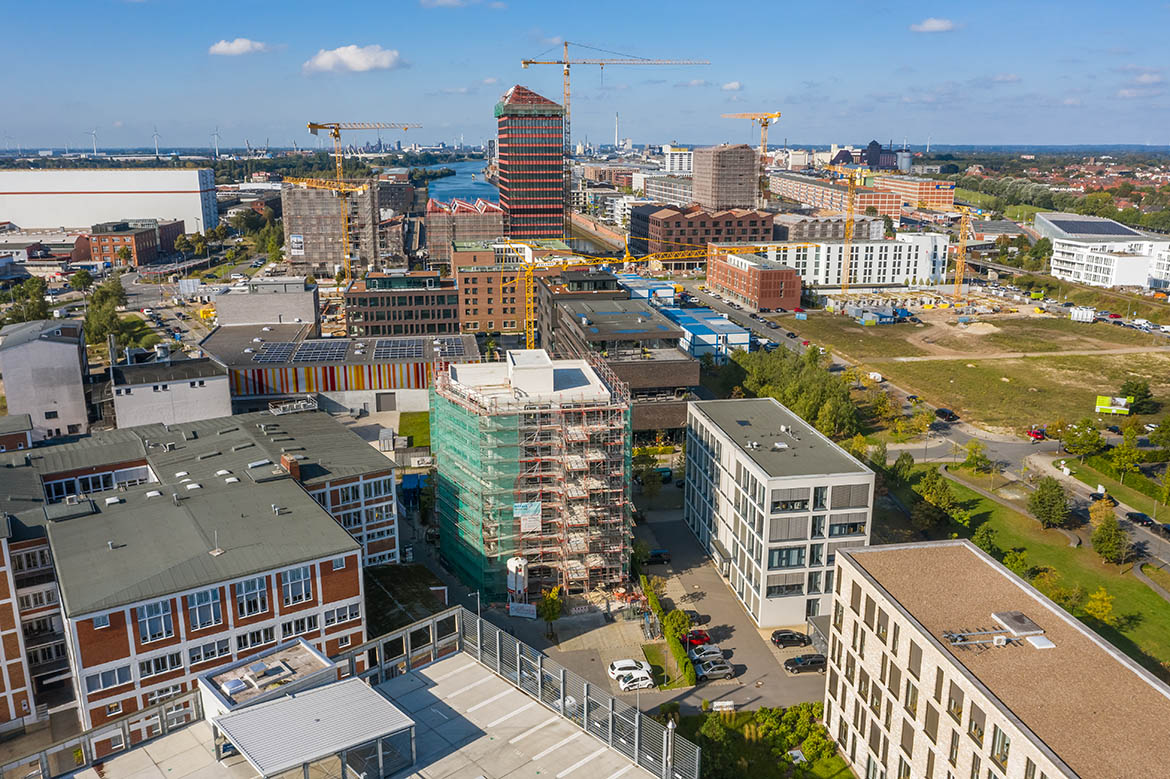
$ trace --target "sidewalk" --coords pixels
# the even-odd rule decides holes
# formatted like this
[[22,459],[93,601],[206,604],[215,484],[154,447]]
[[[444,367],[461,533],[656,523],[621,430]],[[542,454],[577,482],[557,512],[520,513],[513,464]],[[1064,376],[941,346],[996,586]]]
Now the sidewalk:
[[[1030,518],[1035,519],[1033,515],[1025,509],[1002,498],[989,491],[960,479],[945,468],[940,468],[940,472],[943,477],[967,488],[986,498],[1014,511],[1024,514]],[[1054,528],[1068,539],[1070,547],[1080,547],[1081,539],[1077,534],[1062,528]]]

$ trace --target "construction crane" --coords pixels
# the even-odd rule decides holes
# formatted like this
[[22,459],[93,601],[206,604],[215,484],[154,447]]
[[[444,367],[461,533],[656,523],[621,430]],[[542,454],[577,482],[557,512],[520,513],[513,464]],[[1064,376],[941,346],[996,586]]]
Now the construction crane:
[[345,280],[347,284],[350,276],[349,239],[348,229],[349,223],[345,197],[348,193],[364,191],[368,188],[367,184],[355,184],[342,181],[333,181],[325,179],[290,177],[283,177],[283,183],[302,185],[308,188],[330,190],[338,192],[341,203],[342,225],[342,240]]
[[847,293],[852,273],[852,246],[855,230],[856,200],[856,192],[859,178],[863,178],[871,172],[864,168],[853,168],[843,165],[827,165],[826,169],[837,173],[846,180],[847,190],[842,261],[842,268],[841,285],[842,291]]
[[959,237],[956,249],[955,282],[953,298],[957,303],[961,298],[966,266],[966,259],[968,232],[970,228],[971,208],[964,206],[955,206],[960,213]]
[[[651,59],[634,57],[575,59],[569,57],[569,41],[564,41],[563,46],[563,57],[558,60],[522,59],[521,63],[523,68],[527,68],[531,65],[557,65],[563,68],[563,101],[564,117],[563,121],[564,191],[564,237],[569,238],[571,225],[569,201],[569,192],[571,185],[571,167],[569,159],[571,151],[570,69],[572,65],[596,65],[603,69],[608,65],[666,66],[675,65],[705,65],[711,63],[707,60],[675,59]],[[595,48],[579,44],[571,44],[585,48]]]
[[310,133],[317,136],[320,131],[326,131],[333,140],[336,165],[336,189],[340,194],[340,208],[342,224],[343,255],[345,282],[350,281],[350,262],[348,232],[348,212],[345,195],[348,190],[344,189],[343,162],[343,150],[341,142],[341,130],[400,129],[405,130],[422,127],[417,123],[346,122],[308,122],[307,126]]
[[732,113],[722,114],[722,118],[746,118],[751,120],[753,124],[759,123],[760,129],[761,139],[760,146],[760,154],[762,159],[766,157],[767,151],[767,146],[768,128],[773,121],[778,119],[782,116],[780,112],[747,112],[745,113]]

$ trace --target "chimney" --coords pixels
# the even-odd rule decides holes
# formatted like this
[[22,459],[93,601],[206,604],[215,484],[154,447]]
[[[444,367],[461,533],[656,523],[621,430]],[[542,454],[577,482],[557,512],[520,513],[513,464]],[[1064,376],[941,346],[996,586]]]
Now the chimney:
[[299,461],[291,454],[286,453],[281,455],[280,464],[290,475],[295,480],[300,481],[300,476]]

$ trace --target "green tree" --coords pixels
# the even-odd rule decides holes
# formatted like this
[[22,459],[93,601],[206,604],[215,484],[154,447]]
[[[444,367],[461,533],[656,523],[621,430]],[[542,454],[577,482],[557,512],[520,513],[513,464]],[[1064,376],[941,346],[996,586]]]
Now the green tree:
[[710,712],[706,716],[696,735],[696,740],[702,750],[703,760],[703,779],[736,779],[742,775],[735,757],[735,749],[731,733],[724,723],[719,712]]
[[910,477],[915,463],[912,454],[908,451],[902,451],[897,457],[891,470],[891,475],[897,480],[904,483],[908,481]]
[[70,278],[70,287],[76,291],[85,292],[94,282],[94,278],[90,272],[83,268],[75,272]]
[[993,464],[989,457],[985,454],[986,449],[985,445],[977,439],[973,438],[966,444],[966,457],[963,464],[966,467],[977,473],[982,473],[992,471]]
[[1136,430],[1132,427],[1127,427],[1124,433],[1123,442],[1111,451],[1109,457],[1111,462],[1119,473],[1121,483],[1124,484],[1124,480],[1127,473],[1139,472],[1139,464],[1142,460],[1143,455],[1137,444],[1137,437]]
[[1148,435],[1148,439],[1151,444],[1160,448],[1170,448],[1170,420],[1164,420],[1158,424],[1157,428]]
[[1017,575],[1027,580],[1031,571],[1027,558],[1027,551],[1021,548],[1009,550],[1005,553],[1002,561],[1004,566]]
[[946,521],[946,515],[939,509],[924,500],[919,500],[912,505],[910,515],[910,523],[916,529],[923,532],[928,532],[942,524]]
[[13,305],[7,310],[5,321],[13,323],[42,320],[49,318],[49,307],[45,298],[48,292],[47,285],[44,279],[36,275],[13,287],[12,296]]
[[869,456],[870,462],[877,468],[882,471],[886,469],[888,462],[888,453],[886,441],[880,441],[870,449]]
[[692,625],[690,616],[683,611],[677,609],[668,613],[663,622],[663,632],[664,636],[680,639],[690,630]]
[[192,250],[192,241],[184,234],[177,237],[174,242],[174,247],[175,251],[185,254]]
[[537,605],[537,616],[546,623],[546,636],[553,637],[553,623],[562,615],[563,609],[562,589],[559,585],[544,593]]
[[1088,596],[1082,609],[1086,615],[1106,625],[1114,625],[1116,621],[1114,613],[1114,603],[1115,597],[1107,592],[1108,591],[1102,586]]
[[865,208],[865,216],[878,216],[878,211],[876,206],[870,205]]
[[[266,246],[267,258],[269,262],[278,263],[283,260],[283,250],[280,242],[275,234],[270,234],[267,239]],[[344,272],[339,270],[339,274],[344,278]]]
[[632,570],[636,574],[642,571],[648,562],[650,555],[650,547],[644,540],[638,539],[633,544],[631,555]]
[[988,522],[982,522],[972,536],[972,542],[981,549],[991,556],[998,558],[1002,553],[996,542],[997,533]]
[[1122,397],[1134,397],[1130,405],[1130,412],[1136,414],[1148,414],[1155,413],[1158,409],[1159,405],[1153,398],[1148,381],[1135,379],[1129,379],[1122,383],[1118,394]]
[[1063,485],[1054,477],[1049,476],[1041,479],[1035,491],[1029,496],[1027,505],[1029,510],[1040,522],[1043,527],[1048,528],[1062,527],[1067,523],[1069,515],[1068,498]]
[[121,246],[116,253],[116,256],[122,266],[128,266],[133,258],[132,252],[128,246]]
[[311,274],[306,277],[306,285],[315,285],[318,283],[316,277]]
[[654,455],[644,451],[633,457],[632,465],[633,475],[641,481],[643,494],[651,499],[659,493],[661,486],[661,475],[657,472],[658,462]]
[[884,228],[884,233],[886,237],[894,237],[896,233],[892,218],[888,215],[883,215],[882,217]]
[[1091,535],[1091,541],[1093,548],[1104,561],[1115,564],[1121,564],[1128,561],[1131,557],[1132,547],[1128,534],[1121,528],[1114,514],[1101,521]]
[[1105,449],[1106,443],[1102,435],[1091,418],[1086,417],[1066,429],[1063,444],[1065,449],[1071,454],[1080,458],[1082,462],[1086,456],[1097,454]]
[[343,284],[345,280],[346,276],[344,269],[339,269],[336,273],[334,279],[335,283],[339,285]]

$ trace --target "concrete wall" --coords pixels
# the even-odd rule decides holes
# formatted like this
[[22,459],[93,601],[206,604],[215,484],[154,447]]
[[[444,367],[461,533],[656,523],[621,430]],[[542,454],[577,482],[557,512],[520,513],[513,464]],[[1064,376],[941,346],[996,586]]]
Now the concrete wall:
[[[8,405],[8,414],[29,413],[33,423],[32,440],[39,441],[59,435],[69,435],[69,425],[76,425],[75,434],[88,432],[88,422],[82,378],[81,360],[77,345],[41,340],[37,340],[0,351],[0,373],[3,377],[4,391]],[[56,418],[46,418],[46,414],[56,412]]]
[[190,232],[202,232],[218,224],[214,179],[211,169],[73,169],[69,170],[0,170],[0,216],[26,229],[40,227],[74,227],[87,228],[96,223],[134,218],[152,218],[183,221]]
[[[154,423],[182,423],[231,415],[231,399],[227,375],[199,379],[170,381],[163,385],[145,384],[114,388],[114,406],[117,426],[121,428]],[[154,386],[160,387],[156,392]]]

